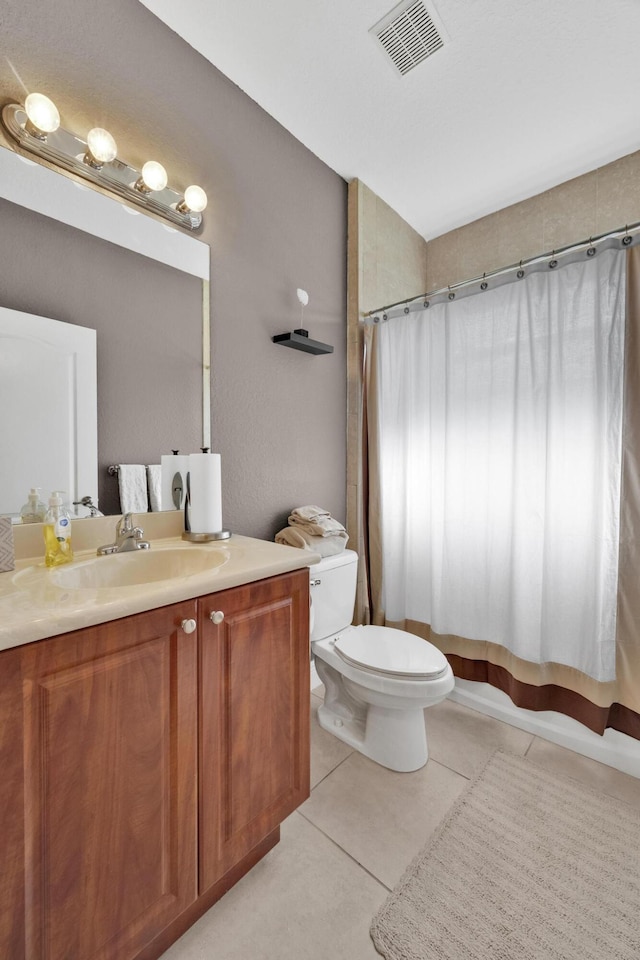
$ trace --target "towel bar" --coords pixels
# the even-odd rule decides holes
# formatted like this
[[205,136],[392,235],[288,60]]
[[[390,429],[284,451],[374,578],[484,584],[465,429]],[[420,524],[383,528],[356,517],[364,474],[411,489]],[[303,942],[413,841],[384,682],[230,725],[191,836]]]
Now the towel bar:
[[111,465],[107,467],[107,471],[108,475],[113,476],[117,476],[119,472],[119,466],[117,465]]

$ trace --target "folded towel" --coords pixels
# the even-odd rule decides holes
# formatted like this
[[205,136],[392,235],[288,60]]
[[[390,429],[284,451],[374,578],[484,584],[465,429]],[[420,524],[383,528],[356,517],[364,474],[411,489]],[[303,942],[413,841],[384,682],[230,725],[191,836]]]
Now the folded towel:
[[322,558],[340,553],[345,549],[348,537],[334,536],[314,536],[306,532],[305,528],[288,526],[276,534],[274,542],[318,553]]
[[145,466],[141,464],[118,464],[118,475],[121,511],[124,513],[129,512],[147,512],[149,509]]
[[161,497],[162,477],[160,464],[146,465],[149,502],[151,511],[159,511],[162,509],[161,502]]
[[323,508],[315,505],[308,505],[293,509],[291,516],[299,518],[303,521],[313,521],[320,517],[331,517],[330,513]]
[[337,521],[330,517],[320,517],[313,521],[304,521],[292,515],[288,518],[289,526],[306,531],[308,534],[319,537],[323,537],[339,535],[346,538],[346,532],[344,526]]
[[314,536],[323,537],[339,535],[347,539],[346,531],[343,525],[333,518],[328,512],[317,506],[312,505],[294,509],[288,519],[289,525],[304,529],[308,533]]

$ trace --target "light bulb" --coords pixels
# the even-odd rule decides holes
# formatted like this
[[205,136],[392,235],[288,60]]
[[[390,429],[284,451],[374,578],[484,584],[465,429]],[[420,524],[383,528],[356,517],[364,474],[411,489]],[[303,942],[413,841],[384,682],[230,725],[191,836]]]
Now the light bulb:
[[309,301],[309,295],[305,290],[298,288],[296,292],[297,293],[297,297],[299,301],[303,307],[307,305]]
[[207,207],[207,196],[204,190],[199,185],[192,185],[187,187],[184,193],[184,200],[179,205],[179,209],[196,213],[202,212]]
[[159,163],[155,161],[147,161],[142,168],[141,175],[135,186],[144,193],[163,190],[167,184],[167,174],[165,168]]
[[87,151],[83,160],[90,165],[99,168],[105,163],[109,163],[113,161],[117,154],[117,145],[115,140],[109,132],[101,128],[92,128],[87,135]]
[[46,135],[56,131],[60,125],[60,118],[58,110],[53,102],[43,94],[33,93],[28,95],[25,101],[25,112],[27,116],[27,129],[29,133],[42,139],[46,139]]

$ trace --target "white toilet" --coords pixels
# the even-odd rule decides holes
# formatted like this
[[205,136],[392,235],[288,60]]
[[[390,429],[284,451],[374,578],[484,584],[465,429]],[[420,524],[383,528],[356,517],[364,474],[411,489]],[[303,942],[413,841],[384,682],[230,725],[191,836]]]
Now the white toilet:
[[317,672],[325,687],[324,704],[318,709],[318,719],[321,726],[369,758],[390,769],[403,772],[417,770],[427,762],[428,754],[423,709],[442,701],[454,687],[453,673],[444,655],[433,645],[412,634],[387,627],[351,625],[357,582],[357,554],[349,549],[310,567],[311,605],[311,650]]

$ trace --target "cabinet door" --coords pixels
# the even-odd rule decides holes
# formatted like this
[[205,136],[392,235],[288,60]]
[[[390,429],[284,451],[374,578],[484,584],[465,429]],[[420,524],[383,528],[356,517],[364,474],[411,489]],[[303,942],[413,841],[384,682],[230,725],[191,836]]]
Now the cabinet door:
[[21,653],[20,649],[10,649],[0,654],[0,957],[12,960],[21,960],[24,956],[25,932],[24,846],[24,780]]
[[26,929],[26,960],[128,960],[196,898],[197,640],[180,629],[182,620],[197,616],[195,600],[21,647],[25,730],[24,770]]
[[[199,601],[200,629],[200,891],[204,891],[254,847],[309,795],[309,579],[307,569],[221,592]],[[214,610],[225,615],[217,625],[209,617]]]

